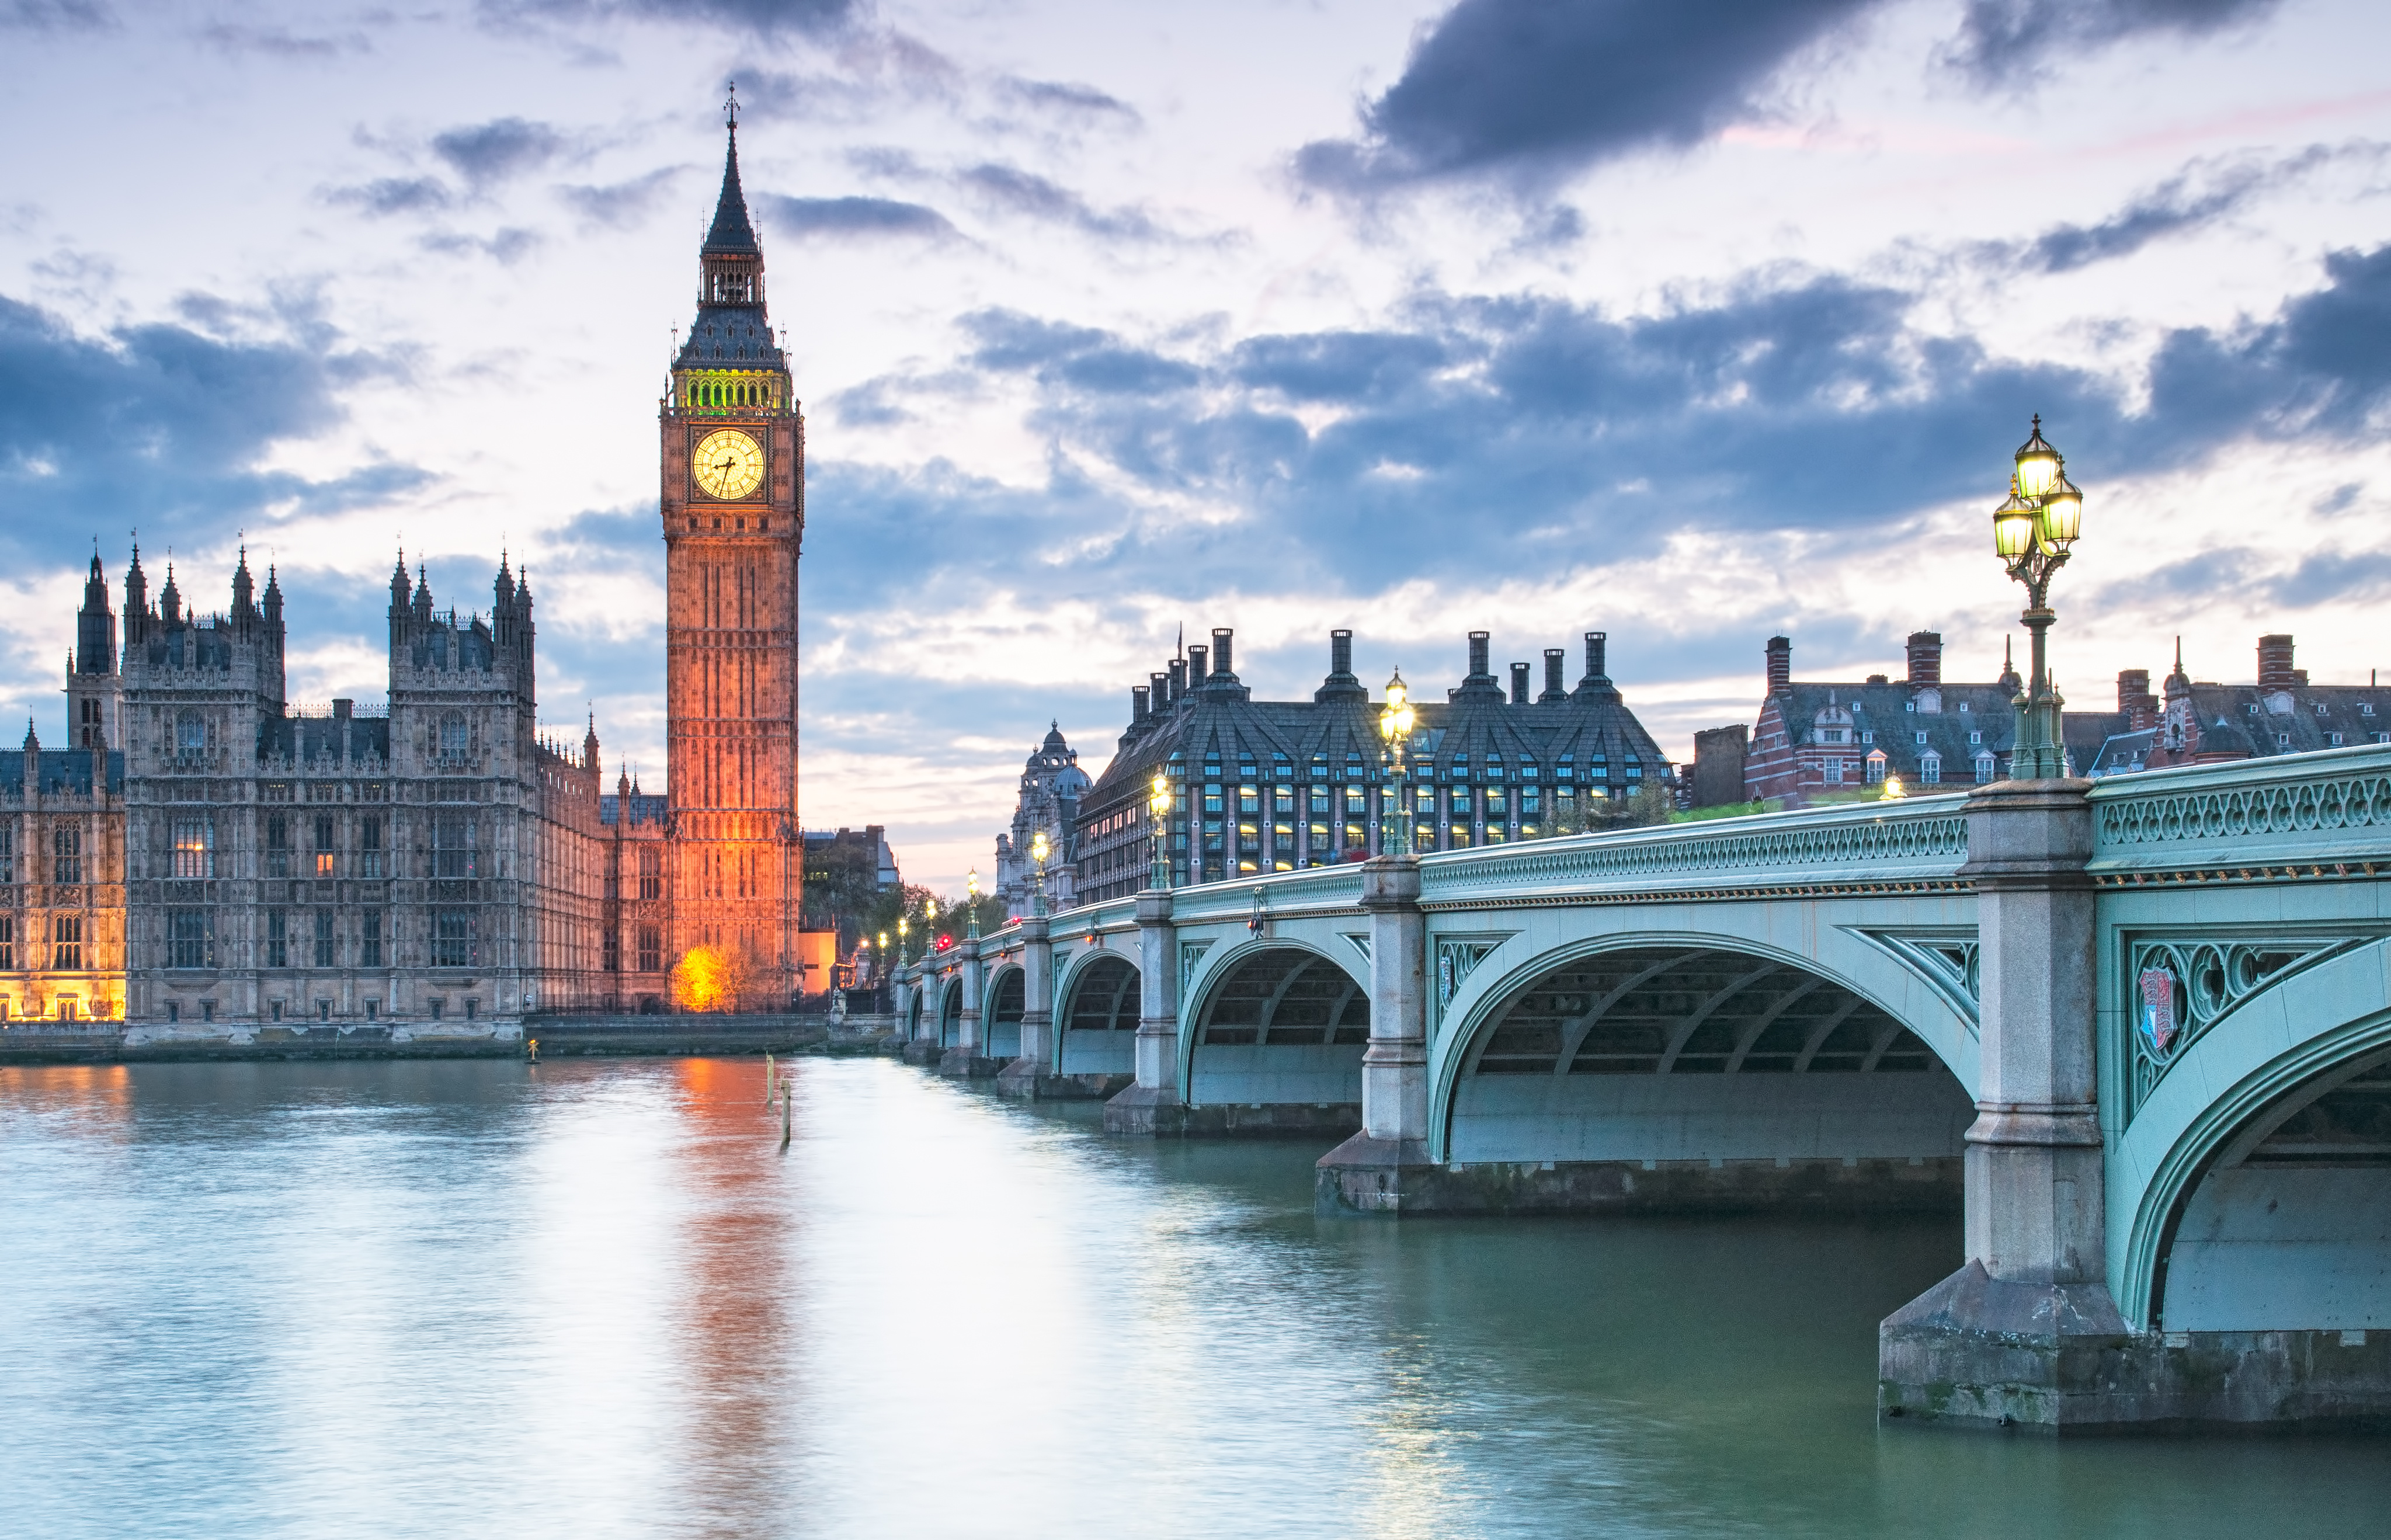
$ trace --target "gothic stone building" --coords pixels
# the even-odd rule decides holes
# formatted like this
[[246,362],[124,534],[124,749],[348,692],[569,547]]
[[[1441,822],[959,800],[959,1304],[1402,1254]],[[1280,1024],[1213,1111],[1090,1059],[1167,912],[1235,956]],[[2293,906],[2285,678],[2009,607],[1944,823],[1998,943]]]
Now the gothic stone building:
[[285,693],[283,597],[273,573],[260,595],[243,557],[222,613],[188,611],[172,571],[153,602],[136,550],[124,577],[123,639],[95,556],[67,674],[71,749],[45,751],[34,737],[0,767],[0,873],[12,903],[0,918],[0,995],[12,1017],[122,1019],[144,1034],[266,1032],[384,1024],[398,1033],[486,1032],[534,1009],[588,1008],[605,993],[597,947],[601,872],[594,734],[578,752],[539,741],[534,727],[532,595],[502,563],[488,618],[435,610],[428,580],[394,572],[388,617],[389,698],[385,713],[292,706]]
[[1531,695],[1531,665],[1512,663],[1509,691],[1491,670],[1489,633],[1468,633],[1468,672],[1441,704],[1414,695],[1419,717],[1408,758],[1409,810],[1393,807],[1375,703],[1352,668],[1351,631],[1330,632],[1330,670],[1309,702],[1256,702],[1233,669],[1233,632],[1215,628],[1210,647],[1192,646],[1131,692],[1131,720],[1111,764],[1081,799],[1075,848],[1077,897],[1083,902],[1125,896],[1147,886],[1150,868],[1148,787],[1158,770],[1174,791],[1166,843],[1174,886],[1357,860],[1379,853],[1386,829],[1407,812],[1413,849],[1422,852],[1536,838],[1580,823],[1593,808],[1669,780],[1670,767],[1606,674],[1605,633],[1585,633],[1585,672],[1573,688],[1565,685],[1565,649],[1545,649],[1543,691]]
[[672,964],[700,943],[744,951],[755,964],[747,1003],[784,1002],[798,990],[802,848],[796,822],[796,566],[803,497],[803,421],[765,312],[762,257],[740,188],[733,128],[717,212],[701,252],[697,317],[660,405],[661,522],[666,575],[669,793],[646,795],[624,776],[602,794],[594,722],[576,747],[537,732],[533,596],[501,559],[487,615],[436,608],[427,575],[397,566],[389,588],[387,706],[295,706],[285,692],[283,596],[272,570],[261,595],[242,556],[223,612],[187,610],[172,572],[153,601],[136,550],[124,576],[123,641],[95,556],[68,667],[70,747],[0,754],[0,1014],[123,1020],[136,1034],[264,1035],[363,1029],[406,1036],[511,1032],[536,1012],[665,1009]]

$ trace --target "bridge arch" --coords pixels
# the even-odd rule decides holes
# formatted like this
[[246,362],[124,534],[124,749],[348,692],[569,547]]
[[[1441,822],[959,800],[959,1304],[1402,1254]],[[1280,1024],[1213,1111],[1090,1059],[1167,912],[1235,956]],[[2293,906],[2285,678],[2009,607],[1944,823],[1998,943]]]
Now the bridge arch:
[[2391,939],[2377,939],[2335,952],[2242,1000],[2180,1049],[2109,1149],[2111,1289],[2129,1322],[2171,1330],[2257,1331],[2391,1326]]
[[949,976],[944,982],[939,998],[937,1041],[941,1048],[956,1046],[960,1042],[963,985],[959,977]]
[[982,1056],[1009,1062],[1020,1055],[1022,1019],[1026,1005],[1026,974],[1019,963],[1002,964],[987,983],[981,1027]]
[[[1972,1035],[1948,1007],[1921,1013],[1906,973],[1861,982],[1817,954],[1839,950],[1871,972],[1901,965],[1866,940],[1799,952],[1748,935],[1621,932],[1544,951],[1454,1001],[1454,1017],[1431,1052],[1431,1155],[1451,1163],[1695,1162],[1717,1171],[1729,1161],[1868,1170],[1873,1179],[1892,1161],[1902,1191],[1921,1201],[1956,1202],[1964,1133],[1975,1112],[1962,1073],[1973,1075]],[[1849,1191],[1861,1178],[1832,1178]]]
[[1190,980],[1189,998],[1181,1004],[1180,1077],[1190,1106],[1237,1104],[1358,1106],[1361,1099],[1361,1063],[1370,1029],[1368,986],[1331,952],[1294,938],[1260,938],[1226,946]]
[[1068,964],[1057,994],[1054,1073],[1062,1074],[1135,1074],[1135,1034],[1143,1008],[1141,973],[1131,959],[1108,951],[1092,950]]

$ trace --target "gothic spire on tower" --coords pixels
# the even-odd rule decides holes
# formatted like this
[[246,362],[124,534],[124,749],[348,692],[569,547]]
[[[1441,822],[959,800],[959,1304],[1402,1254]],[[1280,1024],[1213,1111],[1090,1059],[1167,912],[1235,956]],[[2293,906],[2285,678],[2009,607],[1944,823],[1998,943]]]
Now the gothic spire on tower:
[[675,356],[674,369],[782,369],[786,365],[767,317],[763,254],[741,185],[736,134],[737,106],[735,94],[726,105],[726,162],[717,209],[700,251],[701,275],[697,317]]
[[725,106],[728,143],[724,174],[714,219],[701,252],[704,254],[737,254],[760,256],[760,247],[749,217],[738,170],[736,131],[738,109],[734,83]]

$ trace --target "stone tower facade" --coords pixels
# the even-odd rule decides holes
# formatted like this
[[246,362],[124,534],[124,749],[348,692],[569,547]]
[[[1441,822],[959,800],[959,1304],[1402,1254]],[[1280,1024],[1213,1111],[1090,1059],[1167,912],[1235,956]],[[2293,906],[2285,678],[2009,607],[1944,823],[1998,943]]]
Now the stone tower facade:
[[804,511],[804,422],[785,360],[767,317],[763,256],[739,183],[734,107],[717,211],[701,250],[697,317],[673,362],[670,394],[661,405],[661,520],[666,550],[668,796],[672,858],[669,953],[677,956],[698,945],[745,954],[760,992],[784,998],[798,992],[803,841],[797,825],[798,565]]

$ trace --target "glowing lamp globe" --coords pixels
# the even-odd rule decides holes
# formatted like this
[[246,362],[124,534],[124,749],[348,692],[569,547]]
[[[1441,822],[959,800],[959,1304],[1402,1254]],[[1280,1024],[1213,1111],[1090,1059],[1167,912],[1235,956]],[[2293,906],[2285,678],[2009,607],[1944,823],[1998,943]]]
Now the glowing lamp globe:
[[2039,520],[2041,537],[2047,544],[2059,550],[2066,550],[2080,535],[2082,510],[2082,494],[2061,472],[2055,480],[2049,491],[2043,496]]
[[2061,459],[2057,451],[2040,434],[2038,414],[2034,420],[2034,428],[2029,439],[2015,454],[2017,490],[2028,499],[2039,499],[2049,492],[2061,474]]
[[2027,555],[2034,548],[2037,533],[2038,512],[2036,506],[2013,491],[2011,496],[1994,511],[1994,529],[1997,553],[2005,560],[2013,561]]
[[1417,715],[1409,704],[1408,688],[1402,679],[1398,669],[1385,689],[1386,704],[1380,717],[1380,731],[1390,744],[1409,735]]

